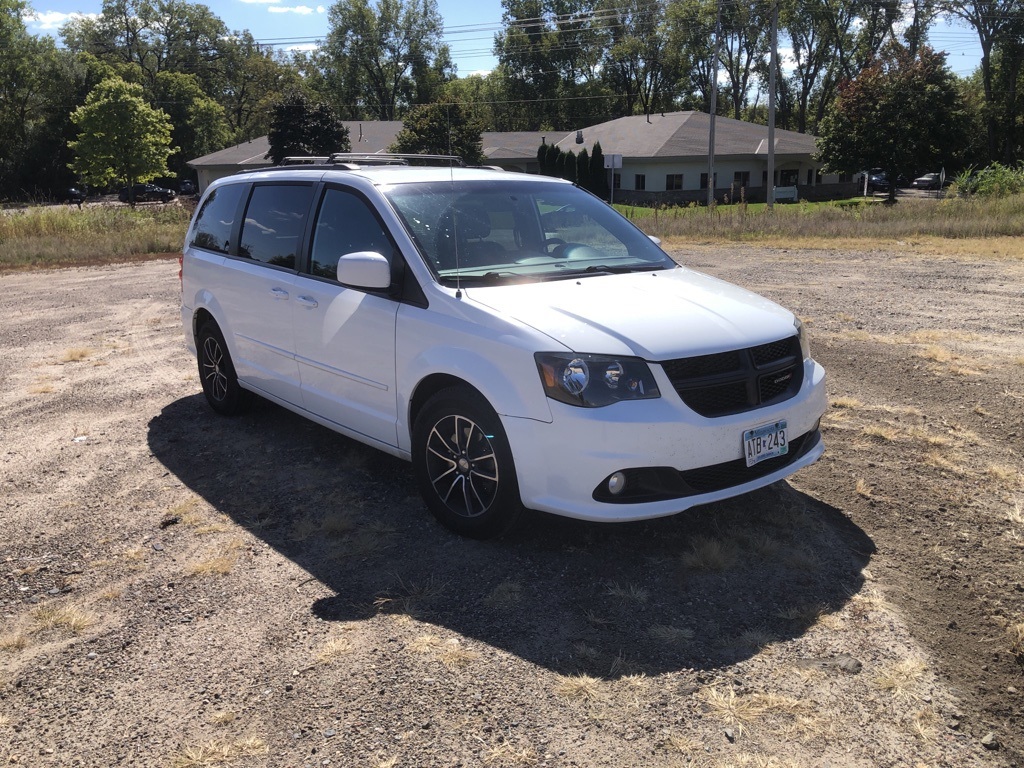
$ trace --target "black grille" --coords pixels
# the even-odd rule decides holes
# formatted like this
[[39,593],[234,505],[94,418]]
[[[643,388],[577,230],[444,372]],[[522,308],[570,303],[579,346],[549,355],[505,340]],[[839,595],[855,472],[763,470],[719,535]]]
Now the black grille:
[[673,386],[686,405],[703,417],[714,417],[740,413],[789,399],[799,391],[803,375],[802,355],[798,337],[791,337],[745,349],[667,361],[661,363]]

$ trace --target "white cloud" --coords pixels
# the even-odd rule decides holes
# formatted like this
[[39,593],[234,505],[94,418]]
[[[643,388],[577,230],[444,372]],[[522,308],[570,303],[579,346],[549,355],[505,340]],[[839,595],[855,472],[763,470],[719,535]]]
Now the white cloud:
[[66,13],[55,11],[44,11],[24,14],[23,18],[27,25],[31,25],[33,28],[41,30],[57,30],[70,20],[80,18],[98,18],[100,14],[90,13],[82,13],[78,12]]
[[286,6],[280,6],[272,5],[267,8],[267,10],[272,13],[294,13],[298,15],[309,15],[315,12],[314,9],[304,5],[290,7]]
[[310,52],[318,50],[320,46],[318,43],[305,43],[303,44],[297,44],[284,47],[284,50],[291,52]]
[[272,4],[280,2],[282,0],[240,0],[240,2],[250,4]]

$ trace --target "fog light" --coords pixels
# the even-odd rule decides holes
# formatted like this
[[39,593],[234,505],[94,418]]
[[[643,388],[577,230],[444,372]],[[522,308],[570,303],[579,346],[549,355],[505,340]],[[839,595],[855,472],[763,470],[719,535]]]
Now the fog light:
[[622,472],[616,472],[609,477],[607,484],[609,492],[614,495],[618,495],[625,489],[626,483],[626,475]]

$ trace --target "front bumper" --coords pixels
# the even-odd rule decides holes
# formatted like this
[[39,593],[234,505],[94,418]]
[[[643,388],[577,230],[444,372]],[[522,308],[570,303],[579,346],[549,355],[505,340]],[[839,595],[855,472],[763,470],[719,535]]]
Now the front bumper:
[[[505,417],[503,421],[515,461],[522,501],[526,507],[584,520],[603,521],[640,520],[675,514],[691,507],[736,496],[776,482],[819,459],[825,448],[816,429],[827,405],[824,370],[814,361],[805,361],[803,384],[795,396],[779,404],[735,415],[705,418],[688,409],[667,382],[659,382],[663,396],[659,399],[620,403],[605,408],[585,409],[550,401],[552,423]],[[613,472],[653,468],[680,478],[654,500],[633,502],[595,500],[595,491]],[[788,458],[774,459],[745,471],[742,435],[745,430],[786,419],[791,443],[803,438]]]

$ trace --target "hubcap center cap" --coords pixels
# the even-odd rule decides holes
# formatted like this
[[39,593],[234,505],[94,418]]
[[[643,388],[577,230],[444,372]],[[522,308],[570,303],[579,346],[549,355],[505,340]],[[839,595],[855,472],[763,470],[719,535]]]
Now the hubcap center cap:
[[462,456],[457,459],[457,466],[459,471],[464,474],[468,473],[471,467],[470,463],[466,457]]

